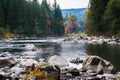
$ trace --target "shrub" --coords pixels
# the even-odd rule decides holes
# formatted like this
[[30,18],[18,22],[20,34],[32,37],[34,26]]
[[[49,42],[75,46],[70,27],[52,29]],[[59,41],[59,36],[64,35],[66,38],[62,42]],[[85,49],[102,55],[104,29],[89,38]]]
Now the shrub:
[[0,38],[3,38],[5,35],[5,31],[1,26],[0,28]]

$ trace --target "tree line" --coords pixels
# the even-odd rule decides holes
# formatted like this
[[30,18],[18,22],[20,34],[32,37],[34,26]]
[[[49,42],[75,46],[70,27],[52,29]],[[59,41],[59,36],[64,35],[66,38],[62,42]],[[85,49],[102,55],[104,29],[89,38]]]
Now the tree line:
[[60,36],[64,34],[63,20],[61,10],[59,6],[56,1],[57,0],[54,0],[54,4],[51,6],[46,0],[42,0],[42,1],[41,5],[37,0],[0,0],[0,30],[3,32],[0,32],[0,35],[2,35],[7,32],[8,32],[22,36],[46,36],[53,35]]
[[101,35],[110,36],[114,35],[119,37],[120,35],[120,0],[90,0],[89,8],[87,12],[86,13],[87,16],[85,20],[86,30],[87,33],[91,35]]

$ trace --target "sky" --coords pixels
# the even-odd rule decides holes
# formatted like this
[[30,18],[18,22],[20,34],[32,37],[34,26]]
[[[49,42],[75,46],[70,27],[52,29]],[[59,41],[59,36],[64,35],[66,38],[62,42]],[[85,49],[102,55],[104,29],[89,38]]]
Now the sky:
[[[89,0],[56,0],[58,4],[59,4],[61,9],[65,9],[76,8],[84,8],[88,7],[88,4]],[[54,3],[54,0],[46,0],[52,4]],[[39,0],[40,3],[42,0]]]

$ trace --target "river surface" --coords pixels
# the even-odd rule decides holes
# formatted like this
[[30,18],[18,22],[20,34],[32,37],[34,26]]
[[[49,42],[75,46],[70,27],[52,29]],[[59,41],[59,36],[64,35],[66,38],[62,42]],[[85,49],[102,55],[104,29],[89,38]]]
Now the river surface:
[[[116,45],[100,44],[92,44],[80,43],[76,43],[66,42],[62,41],[62,38],[57,38],[51,39],[52,38],[48,39],[35,39],[37,40],[29,39],[12,40],[8,40],[2,41],[0,43],[0,56],[6,56],[10,57],[11,55],[11,57],[18,56],[25,57],[29,57],[37,59],[44,59],[46,61],[48,60],[50,56],[57,55],[58,55],[62,56],[68,60],[72,59],[79,58],[84,60],[87,55],[97,55],[109,61],[113,64],[114,64],[117,69],[120,70],[120,45]],[[36,51],[26,50],[25,47],[28,44],[34,44],[37,48],[37,50]]]

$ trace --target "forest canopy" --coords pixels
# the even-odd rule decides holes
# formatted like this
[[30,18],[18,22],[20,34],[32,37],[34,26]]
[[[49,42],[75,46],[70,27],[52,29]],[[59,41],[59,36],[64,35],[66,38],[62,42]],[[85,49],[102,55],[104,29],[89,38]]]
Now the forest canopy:
[[[5,33],[9,32],[10,33],[16,34],[20,36],[46,36],[55,35],[60,36],[64,34],[63,20],[61,10],[59,6],[56,1],[57,0],[54,0],[54,4],[51,6],[52,5],[48,4],[46,0],[42,0],[42,1],[41,5],[37,0],[6,0],[0,0],[0,30],[5,31]],[[4,34],[4,31],[3,33],[0,34]]]
[[90,0],[90,5],[88,11],[86,13],[87,16],[85,22],[86,26],[86,30],[87,34],[92,35],[101,35],[110,36],[114,35],[120,37],[120,13],[119,15],[120,11],[120,0]]

